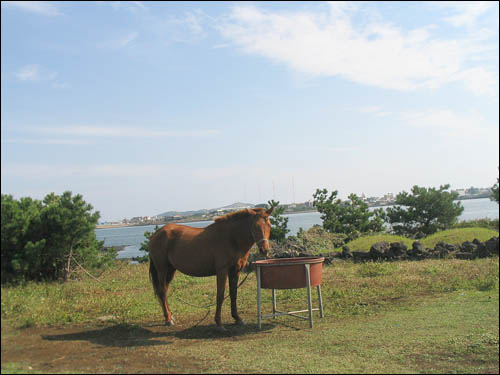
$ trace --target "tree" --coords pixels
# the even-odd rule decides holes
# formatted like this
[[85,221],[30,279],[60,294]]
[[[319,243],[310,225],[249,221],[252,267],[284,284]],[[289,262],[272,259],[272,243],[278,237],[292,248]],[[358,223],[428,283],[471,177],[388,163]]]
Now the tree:
[[384,212],[380,208],[370,212],[368,204],[364,202],[355,194],[350,194],[347,200],[336,199],[338,193],[337,189],[328,196],[328,189],[317,189],[313,196],[314,197],[313,204],[321,214],[321,218],[323,221],[323,228],[330,233],[341,233],[346,234],[351,237],[355,237],[361,233],[374,232],[381,232],[384,228]]
[[406,192],[399,193],[396,197],[395,206],[387,208],[386,212],[388,222],[392,225],[392,229],[395,234],[414,236],[420,232],[425,235],[429,235],[439,230],[443,230],[449,228],[456,223],[457,219],[464,209],[460,202],[455,203],[453,202],[458,197],[458,193],[454,192],[448,192],[450,185],[446,184],[437,189],[420,187],[415,185],[412,189],[410,194]]
[[497,178],[497,182],[491,189],[492,193],[489,200],[496,201],[498,205],[499,203],[499,186],[500,180],[498,176]]
[[31,279],[37,279],[40,275],[42,258],[42,250],[45,246],[46,241],[43,237],[40,215],[43,206],[41,202],[27,197],[16,200],[10,195],[1,194],[1,279],[2,283],[10,280],[19,275]]
[[269,206],[274,207],[274,209],[270,217],[271,227],[270,240],[273,240],[279,243],[284,243],[286,238],[287,233],[291,230],[288,229],[288,218],[281,216],[285,212],[285,207],[279,205],[279,201],[270,200],[272,201],[268,201]]
[[116,250],[105,252],[101,251],[104,242],[97,241],[94,230],[99,218],[99,212],[91,212],[93,207],[84,201],[80,194],[73,196],[71,192],[67,191],[59,196],[52,193],[48,195],[41,201],[23,198],[18,201],[14,199],[9,195],[2,195],[2,241],[1,245],[2,261],[2,281],[37,280],[54,280],[61,279],[66,280],[74,267],[93,269],[100,268],[110,265],[116,257]]
[[144,233],[145,240],[141,243],[139,250],[145,252],[145,254],[141,256],[134,257],[131,259],[140,263],[144,263],[149,261],[149,242],[152,235],[160,228],[157,224],[152,232],[146,231]]

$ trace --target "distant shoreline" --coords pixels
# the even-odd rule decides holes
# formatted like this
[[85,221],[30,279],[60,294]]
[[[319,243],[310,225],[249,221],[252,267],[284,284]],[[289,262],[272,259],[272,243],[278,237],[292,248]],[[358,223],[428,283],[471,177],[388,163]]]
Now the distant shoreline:
[[[181,224],[186,223],[195,222],[214,221],[211,219],[202,220],[196,219],[184,219],[186,220],[172,221],[167,223],[153,224],[149,223],[145,224],[125,224],[121,223],[117,224],[110,224],[96,225],[96,229],[107,229],[127,227],[146,226],[157,225],[162,226],[169,223],[177,223]],[[290,212],[285,212],[284,215],[297,214],[307,213],[318,212],[317,210],[304,210],[306,211]],[[480,196],[478,197],[461,197],[457,199],[458,201],[462,200],[477,199],[485,199],[489,197],[484,197]],[[380,204],[369,207],[382,207],[392,205],[392,204]]]
[[[167,223],[153,224],[148,223],[146,224],[122,224],[124,223],[116,224],[110,224],[96,225],[96,229],[106,229],[126,227],[146,226],[157,225],[162,226],[171,223],[176,223],[180,224],[193,222],[197,222],[214,221],[211,219],[202,220],[196,219],[191,220],[189,219],[185,219],[187,220],[172,221]],[[291,212],[285,212],[284,215],[295,214],[307,213],[318,212],[317,210],[305,210],[307,211]]]

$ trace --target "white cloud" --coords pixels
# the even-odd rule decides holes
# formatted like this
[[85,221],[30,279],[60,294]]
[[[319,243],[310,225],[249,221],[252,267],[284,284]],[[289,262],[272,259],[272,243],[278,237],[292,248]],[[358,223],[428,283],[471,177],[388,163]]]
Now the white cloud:
[[138,35],[139,35],[138,32],[131,32],[127,34],[115,39],[110,40],[100,43],[100,46],[105,48],[109,48],[116,49],[123,48],[127,46],[137,39]]
[[489,141],[491,138],[498,139],[498,127],[493,127],[488,124],[483,117],[476,113],[468,114],[460,114],[448,109],[442,110],[431,110],[419,112],[410,112],[402,113],[402,116],[411,127],[426,129],[433,129],[438,134],[447,138],[456,137],[470,140],[473,138],[481,138]]
[[89,144],[89,142],[85,140],[75,139],[40,139],[18,138],[13,138],[11,139],[2,139],[2,143],[28,144],[41,144],[50,145],[48,144],[55,145],[78,145]]
[[142,1],[112,1],[110,2],[102,2],[102,3],[111,5],[113,9],[117,10],[124,9],[133,13],[137,13],[137,12],[146,10],[147,8]]
[[[356,83],[396,90],[412,90],[424,88],[434,89],[451,82],[460,81],[475,94],[491,94],[497,91],[498,83],[498,73],[482,63],[481,53],[493,50],[498,51],[498,45],[488,45],[486,41],[468,36],[458,39],[445,39],[433,37],[433,25],[406,31],[388,22],[378,21],[359,26],[355,25],[351,18],[361,5],[336,3],[330,5],[329,12],[320,13],[307,11],[287,12],[265,11],[253,6],[236,6],[227,20],[219,24],[217,28],[224,37],[245,53],[264,56],[278,63],[284,64],[295,70],[314,76],[338,76]],[[481,77],[489,77],[471,84],[470,70],[480,73]]]
[[70,87],[68,83],[66,82],[53,82],[52,85],[53,88],[58,89],[66,89]]
[[128,163],[114,164],[85,165],[73,164],[47,164],[29,163],[8,163],[2,165],[2,175],[17,177],[28,177],[32,179],[56,177],[67,177],[71,176],[80,178],[99,177],[149,177],[163,173],[167,171],[169,167],[164,165]]
[[369,114],[373,116],[380,117],[385,117],[393,114],[393,112],[384,110],[382,107],[378,106],[364,106],[358,110],[362,113]]
[[[55,81],[58,75],[58,73],[49,70],[45,68],[38,64],[30,64],[24,66],[14,73],[15,77],[19,80],[25,82],[53,81],[53,85],[61,84]],[[64,84],[67,85],[67,83]]]
[[486,94],[491,96],[498,97],[499,93],[498,92],[499,87],[498,84],[498,73],[493,72],[489,71],[482,67],[476,67],[467,69],[461,71],[456,74],[456,81],[462,81],[470,91],[477,95],[481,95]]
[[62,15],[57,6],[53,2],[41,1],[2,1],[1,3],[2,7],[5,6],[11,7],[26,11],[48,16],[55,16]]
[[56,78],[57,74],[56,72],[51,72],[45,69],[37,64],[29,64],[19,69],[15,74],[18,79],[22,81],[35,81],[48,80],[52,80]]
[[46,127],[38,127],[28,126],[23,128],[25,130],[37,133],[49,135],[66,135],[90,137],[175,137],[200,137],[220,134],[220,131],[215,129],[193,130],[162,130],[138,127],[118,126],[68,126]]
[[167,35],[170,41],[177,42],[190,43],[201,40],[207,36],[205,25],[212,19],[200,9],[193,9],[195,10],[185,12],[180,16],[169,16],[166,20],[162,20],[157,23],[155,27],[158,32],[164,36]]
[[202,24],[204,15],[201,11],[197,10],[194,12],[187,12],[183,20],[183,21],[187,26],[192,33],[200,35],[203,34],[203,28]]
[[19,80],[24,81],[34,81],[39,79],[39,69],[38,65],[34,64],[30,65],[25,66],[15,73],[15,75]]
[[475,26],[478,18],[491,10],[495,6],[495,2],[489,1],[447,1],[443,2],[432,2],[432,5],[437,7],[449,9],[453,15],[444,18],[444,20],[456,27],[461,27],[465,26],[470,27]]

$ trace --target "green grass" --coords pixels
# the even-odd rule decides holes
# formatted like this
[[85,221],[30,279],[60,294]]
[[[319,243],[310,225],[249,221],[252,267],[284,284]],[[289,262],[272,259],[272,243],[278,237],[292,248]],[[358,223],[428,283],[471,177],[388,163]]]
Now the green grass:
[[[142,319],[161,318],[160,306],[154,297],[148,275],[147,264],[129,266],[123,262],[118,262],[119,266],[106,272],[100,277],[100,282],[90,278],[83,281],[72,280],[66,283],[38,283],[32,282],[16,287],[2,285],[1,314],[2,319],[17,327],[47,326],[92,321],[101,317],[106,317],[117,323],[135,321]],[[185,304],[180,300],[187,300],[196,305],[203,306],[214,303],[216,294],[215,277],[201,278],[189,277],[177,272],[169,294],[171,306],[180,314],[198,313],[197,309]],[[333,288],[339,293],[353,293],[357,288],[339,289],[338,282],[347,285],[360,279],[369,278],[387,277],[395,280],[402,271],[389,264],[377,264],[351,265],[345,262],[340,270],[336,270],[340,275],[355,267],[348,279],[336,280]],[[462,228],[442,231],[421,241],[427,247],[433,247],[437,242],[459,243],[477,238],[483,241],[499,234],[497,232],[483,228]],[[373,244],[380,241],[395,242],[403,241],[410,249],[413,240],[391,235],[376,235],[359,238],[347,244],[352,251],[369,250]],[[486,288],[497,283],[499,279],[484,280],[484,273],[471,276],[471,280],[460,278],[452,273],[442,285],[444,292],[449,288],[456,290],[455,283],[476,282],[479,288]],[[254,286],[240,291],[238,300],[254,304],[255,294],[255,275],[251,275],[246,283]],[[444,270],[437,261],[427,270],[415,272],[429,276],[440,276],[455,267],[453,262]],[[420,281],[433,292],[439,289],[435,281],[428,278]],[[405,285],[406,276],[402,275],[401,285],[391,285],[388,290],[392,291]],[[337,302],[350,307],[354,302],[347,300]],[[333,267],[326,267],[324,277],[328,277]],[[406,268],[414,270],[411,262],[404,263]],[[371,284],[369,293],[378,294]],[[465,272],[473,263],[466,262]],[[294,291],[290,291],[290,297],[293,301]],[[366,289],[361,289],[366,294]]]
[[186,349],[186,353],[207,363],[212,361],[208,372],[229,373],[243,372],[248,373],[481,373],[498,371],[498,295],[494,293],[487,294],[474,291],[452,293],[435,299],[417,298],[412,305],[399,305],[390,310],[368,315],[338,319],[335,315],[316,320],[316,329],[293,329],[297,324],[290,320],[278,328],[267,331],[261,339],[250,336],[238,345],[236,341],[219,341],[217,345],[210,349],[203,345],[193,345]]
[[[91,279],[61,283],[39,283],[31,282],[21,286],[1,286],[1,322],[19,328],[60,325],[95,321],[104,316],[114,323],[127,323],[145,320],[162,320],[161,308],[154,296],[148,275],[148,264],[132,265],[122,264],[119,268],[106,272],[98,281]],[[451,259],[413,262],[371,263],[359,264],[343,262],[323,267],[323,294],[335,302],[327,306],[327,312],[338,316],[357,314],[360,301],[376,309],[393,299],[461,290],[490,290],[498,287],[498,257],[471,261]],[[169,293],[169,302],[175,316],[204,313],[206,309],[193,307],[182,301],[201,307],[215,302],[216,292],[215,276],[202,278],[190,277],[177,272]],[[238,304],[244,309],[254,309],[256,292],[255,273],[252,273],[238,292]],[[304,289],[280,291],[284,303],[291,306],[301,300]],[[271,302],[271,296],[264,295],[264,303]],[[227,300],[223,311],[229,313],[229,305]],[[232,322],[231,317],[225,322]]]
[[[181,301],[177,297],[196,305],[206,305],[215,302],[215,277],[199,278],[176,274],[170,293],[170,305],[179,324],[187,328],[179,334],[164,326],[156,330],[162,334],[154,336],[157,342],[164,340],[172,345],[147,345],[133,350],[125,344],[121,349],[101,347],[110,357],[138,355],[151,362],[168,363],[174,373],[193,371],[183,366],[188,363],[199,367],[199,372],[211,373],[498,373],[498,296],[499,258],[473,260],[441,259],[415,262],[367,263],[340,262],[324,267],[322,290],[325,314],[322,320],[314,313],[314,328],[309,330],[307,322],[289,317],[263,320],[263,331],[256,330],[256,280],[253,272],[238,291],[238,307],[247,327],[233,327],[228,300],[224,302],[222,318],[229,332],[226,336],[213,331],[214,306],[198,328],[191,328],[204,317],[207,310],[193,307]],[[149,332],[145,327],[163,320],[160,307],[153,294],[148,277],[148,265],[123,265],[117,269],[106,272],[98,282],[91,279],[60,284],[29,283],[22,286],[2,286],[2,327],[10,327],[18,332],[25,332],[23,327],[70,326],[84,321],[91,326],[104,316],[112,316],[111,320],[98,324],[107,326],[102,330],[131,328],[124,337],[134,346],[141,341],[134,337],[134,332]],[[305,289],[277,290],[278,309],[288,311],[306,308]],[[263,313],[269,313],[271,308],[271,291],[263,290]],[[2,373],[22,371],[18,365],[2,362]],[[1,337],[3,346],[16,339],[16,333]],[[317,296],[313,293],[313,304],[317,306]],[[126,366],[119,371],[128,372]]]
[[[485,241],[493,237],[498,237],[499,235],[498,231],[485,228],[476,227],[472,228],[465,228],[451,229],[439,232],[420,240],[421,243],[427,248],[434,248],[437,243],[442,242],[453,244],[461,244],[466,241],[471,241],[476,238],[481,241]],[[396,242],[404,242],[410,250],[415,240],[400,236],[385,234],[378,234],[376,235],[363,236],[346,244],[351,251],[369,251],[372,245],[378,242],[385,241],[389,243]],[[341,251],[341,247],[334,250],[337,251]]]
[[434,248],[437,243],[442,242],[453,244],[461,244],[466,241],[472,241],[476,238],[481,241],[485,241],[490,239],[492,237],[498,237],[499,233],[495,230],[484,228],[475,227],[473,228],[463,228],[446,230],[441,232],[436,233],[427,237],[421,241],[424,246],[428,248]]
[[[30,365],[26,363],[9,362],[7,363],[2,363],[1,373],[4,374],[46,374],[52,372],[46,372],[35,370]],[[59,374],[78,374],[82,372],[72,371],[68,371],[56,372]]]
[[[369,251],[372,245],[378,242],[385,241],[389,243],[396,242],[404,242],[410,249],[414,240],[401,236],[386,234],[378,234],[376,235],[364,236],[356,239],[346,244],[351,251]],[[339,247],[338,251],[342,250]]]

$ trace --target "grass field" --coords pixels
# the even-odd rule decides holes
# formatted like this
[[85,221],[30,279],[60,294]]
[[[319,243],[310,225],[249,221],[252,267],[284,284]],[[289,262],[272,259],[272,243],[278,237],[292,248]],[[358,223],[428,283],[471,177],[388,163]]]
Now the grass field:
[[[174,279],[170,293],[170,304],[178,324],[173,327],[162,326],[161,308],[155,299],[148,277],[148,265],[122,265],[101,275],[99,281],[88,279],[64,283],[29,283],[23,286],[2,287],[2,373],[29,372],[121,372],[283,373],[498,373],[498,305],[499,258],[471,260],[446,259],[415,262],[363,263],[340,262],[324,267],[322,287],[325,315],[321,320],[315,313],[313,330],[308,328],[308,322],[288,317],[264,320],[261,332],[256,328],[256,274],[250,275],[238,292],[239,313],[248,324],[243,327],[232,325],[228,300],[223,305],[223,322],[229,330],[225,335],[215,330],[213,306],[210,311],[185,304],[205,305],[215,302],[215,277],[195,278],[179,274]],[[278,308],[289,311],[306,308],[305,289],[277,291]],[[263,291],[263,309],[271,309],[271,292]]]

